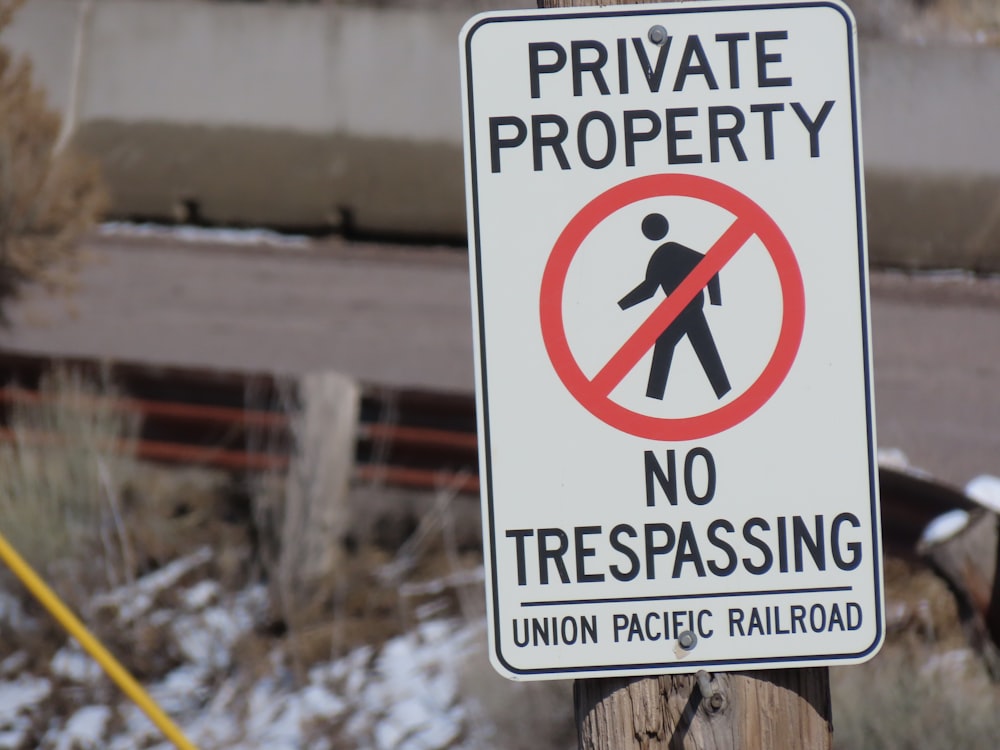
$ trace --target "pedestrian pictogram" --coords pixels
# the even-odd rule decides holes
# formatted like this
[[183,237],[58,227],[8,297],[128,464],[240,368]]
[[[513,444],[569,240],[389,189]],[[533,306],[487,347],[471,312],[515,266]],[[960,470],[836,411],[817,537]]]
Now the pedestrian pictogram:
[[[550,359],[562,382],[584,408],[611,426],[633,435],[663,440],[696,439],[721,432],[749,417],[775,393],[794,362],[803,330],[805,307],[802,279],[795,254],[780,228],[762,208],[737,190],[705,177],[682,174],[663,174],[634,179],[614,187],[592,200],[573,218],[557,240],[543,275],[540,293],[541,330]],[[563,299],[567,275],[580,247],[597,225],[619,210],[643,200],[678,196],[695,199],[720,207],[734,219],[720,229],[718,238],[705,255],[676,243],[663,243],[653,251],[645,279],[618,301],[619,308],[630,308],[662,288],[667,294],[636,331],[610,357],[598,373],[585,374],[569,344],[564,321]],[[615,401],[610,394],[651,349],[653,353],[647,384],[646,397],[663,399],[674,347],[687,336],[719,400],[730,392],[730,383],[703,310],[704,295],[721,303],[720,273],[752,237],[758,237],[767,251],[780,282],[782,315],[777,344],[758,378],[741,393],[707,413],[685,417],[663,418],[629,408]],[[643,220],[643,233],[666,236],[668,221],[655,212]]]
[[846,664],[870,659],[884,636],[855,26],[842,0],[773,0],[745,5],[733,0],[692,0],[680,3],[486,13],[470,20],[462,34],[467,200],[490,660],[499,673],[514,679],[555,679]]
[[[663,400],[675,348],[685,337],[689,339],[717,397],[721,399],[732,388],[704,313],[704,292],[700,290],[656,339],[646,392],[648,398]],[[669,297],[705,256],[677,242],[668,242],[657,247],[649,262],[644,279],[617,303],[624,310],[651,299],[660,288]],[[669,222],[661,213],[651,213],[642,221],[642,231],[647,240],[662,241],[669,233]],[[712,305],[722,306],[720,275],[716,273],[708,282],[707,291]]]

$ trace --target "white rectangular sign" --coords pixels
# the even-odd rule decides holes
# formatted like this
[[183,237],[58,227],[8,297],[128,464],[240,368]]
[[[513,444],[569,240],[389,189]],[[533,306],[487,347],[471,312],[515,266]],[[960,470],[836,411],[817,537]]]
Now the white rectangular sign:
[[884,635],[855,24],[844,4],[823,2],[687,3],[483,14],[469,21],[461,36],[469,223],[491,657],[496,670],[514,679],[647,674],[861,662],[875,653]]

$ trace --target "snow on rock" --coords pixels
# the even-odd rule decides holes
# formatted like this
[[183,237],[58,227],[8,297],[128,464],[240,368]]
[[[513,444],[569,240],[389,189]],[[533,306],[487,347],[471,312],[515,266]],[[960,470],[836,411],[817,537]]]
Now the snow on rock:
[[1000,478],[988,475],[981,475],[972,479],[965,487],[965,494],[982,506],[996,513],[1000,513]]
[[957,509],[943,514],[932,520],[923,531],[920,540],[921,545],[942,542],[952,537],[968,525],[969,517],[968,511]]

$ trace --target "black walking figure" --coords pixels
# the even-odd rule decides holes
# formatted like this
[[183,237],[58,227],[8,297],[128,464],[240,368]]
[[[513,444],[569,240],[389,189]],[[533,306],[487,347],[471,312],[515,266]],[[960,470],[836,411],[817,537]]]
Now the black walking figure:
[[[730,384],[703,311],[705,293],[702,289],[658,337],[655,344],[646,393],[647,397],[663,400],[674,349],[684,337],[688,337],[717,397],[721,399],[731,388]],[[704,256],[700,253],[676,242],[668,242],[659,246],[654,252],[647,266],[645,279],[618,302],[621,309],[626,309],[651,298],[660,286],[667,296],[673,293]],[[669,224],[663,214],[651,213],[642,221],[642,232],[648,239],[659,242],[668,234]],[[721,305],[721,291],[718,273],[707,284],[711,305]]]

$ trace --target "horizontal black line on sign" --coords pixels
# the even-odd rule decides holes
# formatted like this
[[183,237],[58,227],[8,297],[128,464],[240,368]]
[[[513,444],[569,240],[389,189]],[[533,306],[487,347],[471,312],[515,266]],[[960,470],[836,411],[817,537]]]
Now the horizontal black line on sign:
[[798,588],[709,593],[705,594],[687,594],[655,596],[561,600],[521,602],[521,607],[538,607],[595,604],[624,603],[683,600],[692,599],[731,598],[737,597],[841,592],[853,590],[853,586],[837,586],[832,587]]

